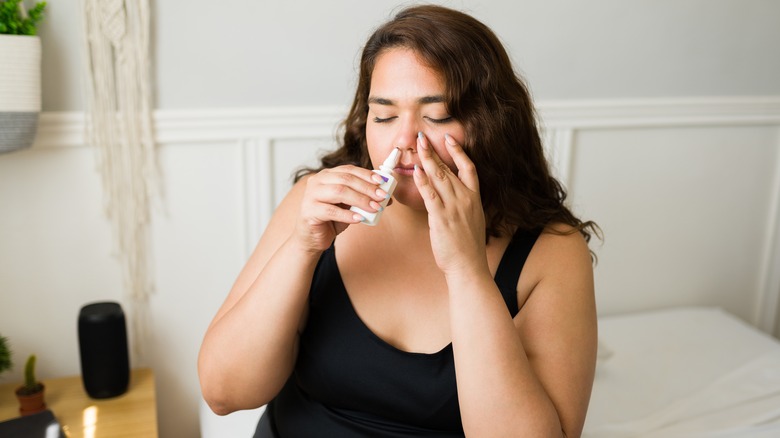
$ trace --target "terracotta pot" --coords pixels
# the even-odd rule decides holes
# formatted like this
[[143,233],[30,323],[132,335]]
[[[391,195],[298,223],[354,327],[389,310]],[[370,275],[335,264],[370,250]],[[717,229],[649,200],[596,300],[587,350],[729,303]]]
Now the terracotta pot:
[[21,415],[24,416],[34,414],[46,410],[46,405],[44,399],[45,386],[41,385],[41,390],[31,394],[26,394],[22,391],[24,387],[19,387],[16,391],[16,395],[20,406],[19,410]]

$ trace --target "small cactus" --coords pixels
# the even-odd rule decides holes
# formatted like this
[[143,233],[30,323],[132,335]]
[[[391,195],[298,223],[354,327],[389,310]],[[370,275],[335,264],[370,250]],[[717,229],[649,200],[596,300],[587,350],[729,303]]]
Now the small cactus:
[[28,395],[37,392],[41,390],[43,385],[38,381],[35,376],[35,372],[36,356],[34,355],[30,355],[25,365],[25,369],[24,374],[25,378],[23,388],[24,393]]

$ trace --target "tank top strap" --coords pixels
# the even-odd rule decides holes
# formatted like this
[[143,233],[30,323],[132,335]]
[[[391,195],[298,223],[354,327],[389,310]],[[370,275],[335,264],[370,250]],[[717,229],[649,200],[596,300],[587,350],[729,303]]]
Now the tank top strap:
[[517,288],[518,280],[527,258],[533,246],[541,233],[542,229],[530,230],[531,231],[518,229],[506,249],[498,266],[495,276],[495,281],[501,292],[508,309],[513,318],[519,311],[517,296]]

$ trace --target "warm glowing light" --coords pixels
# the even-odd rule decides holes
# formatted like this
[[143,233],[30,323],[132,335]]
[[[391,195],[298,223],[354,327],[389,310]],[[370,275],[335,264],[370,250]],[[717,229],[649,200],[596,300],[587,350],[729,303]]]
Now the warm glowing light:
[[91,406],[84,409],[83,414],[83,420],[82,418],[84,437],[87,438],[94,438],[97,426],[98,410],[98,406]]

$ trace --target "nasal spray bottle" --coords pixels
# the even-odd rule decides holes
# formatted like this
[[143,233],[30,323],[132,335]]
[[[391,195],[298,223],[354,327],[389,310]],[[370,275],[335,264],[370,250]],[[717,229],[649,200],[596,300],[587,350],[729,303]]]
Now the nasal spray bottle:
[[359,214],[365,218],[364,224],[374,226],[379,222],[382,213],[392,195],[397,183],[393,170],[397,164],[400,158],[400,149],[394,148],[379,169],[372,170],[376,173],[381,176],[384,182],[378,186],[388,194],[387,198],[380,203],[381,208],[378,212],[374,213],[367,212],[355,206],[351,207],[350,210]]

